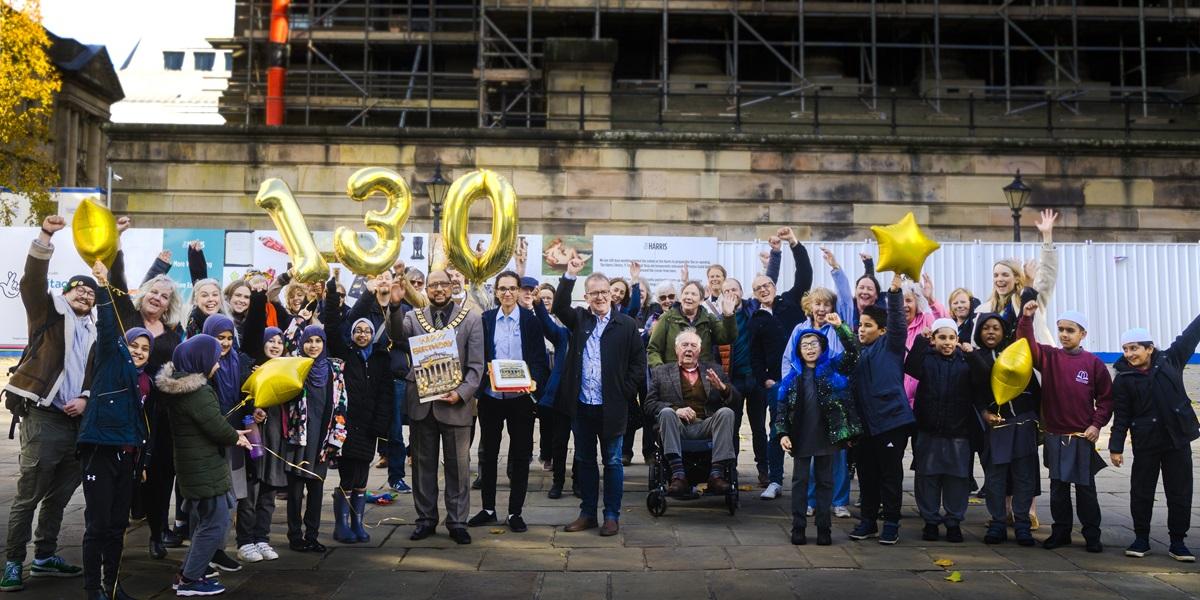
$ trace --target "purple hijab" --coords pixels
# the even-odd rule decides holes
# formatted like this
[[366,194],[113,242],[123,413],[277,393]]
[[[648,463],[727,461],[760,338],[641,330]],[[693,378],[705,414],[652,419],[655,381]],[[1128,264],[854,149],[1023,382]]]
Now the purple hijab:
[[314,362],[306,381],[307,384],[319,388],[323,388],[327,385],[331,370],[328,355],[327,340],[326,333],[322,325],[308,325],[303,331],[301,338],[301,345],[313,337],[319,337],[325,344],[320,355],[314,359]]
[[[220,368],[215,376],[217,393],[222,411],[228,411],[240,401],[240,385],[241,371],[238,351],[236,347],[231,347],[230,351],[223,356],[219,358]],[[223,332],[229,332],[236,337],[236,327],[232,319],[219,313],[211,316],[205,321],[203,328],[203,334],[215,337]]]

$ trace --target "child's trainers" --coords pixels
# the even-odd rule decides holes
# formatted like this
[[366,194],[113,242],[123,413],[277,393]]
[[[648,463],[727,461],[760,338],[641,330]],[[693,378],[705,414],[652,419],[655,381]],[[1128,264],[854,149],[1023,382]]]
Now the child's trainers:
[[408,494],[412,493],[412,488],[407,484],[403,478],[398,479],[392,484],[389,487],[394,491],[401,494]]
[[0,580],[0,592],[13,592],[23,590],[22,571],[22,563],[8,560],[5,564],[3,576]]
[[1137,538],[1124,552],[1125,556],[1131,557],[1142,558],[1150,553],[1150,545],[1147,539],[1143,538]]
[[1181,562],[1195,562],[1195,557],[1181,540],[1177,542],[1172,542],[1169,548],[1169,556],[1174,559]]
[[880,544],[887,545],[895,545],[899,540],[899,534],[900,524],[897,522],[884,522],[883,528],[878,540]]
[[76,577],[82,575],[82,568],[77,566],[71,565],[57,555],[44,559],[35,559],[31,566],[31,576],[36,577]]
[[878,534],[878,527],[876,522],[872,520],[862,519],[849,535],[850,539],[855,540],[863,540],[874,537]]
[[196,596],[208,596],[217,595],[222,593],[226,590],[219,582],[205,578],[190,581],[181,578],[176,589],[176,595],[181,597]]

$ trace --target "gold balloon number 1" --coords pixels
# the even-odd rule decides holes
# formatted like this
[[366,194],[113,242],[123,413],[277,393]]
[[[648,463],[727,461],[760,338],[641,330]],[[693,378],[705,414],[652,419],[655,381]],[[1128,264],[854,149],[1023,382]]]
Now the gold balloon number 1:
[[[447,194],[442,224],[448,240],[447,253],[450,260],[472,282],[480,282],[503,269],[515,249],[517,225],[517,197],[511,185],[502,177],[492,171],[478,170],[467,174],[455,181]],[[376,193],[385,195],[386,203],[383,211],[369,210],[364,217],[364,224],[377,235],[377,242],[369,249],[362,248],[354,231],[342,225],[334,232],[334,257],[350,271],[363,276],[377,275],[389,269],[398,258],[403,237],[401,232],[409,217],[412,203],[411,191],[405,180],[392,170],[379,167],[368,167],[357,171],[347,180],[347,196],[360,203]],[[281,179],[273,178],[262,182],[255,203],[268,213],[280,234],[293,265],[292,272],[297,282],[323,282],[329,275],[328,263],[317,247],[310,230],[289,187]],[[474,201],[485,196],[491,199],[493,211],[492,242],[485,253],[478,257],[471,250],[467,237],[469,210]]]

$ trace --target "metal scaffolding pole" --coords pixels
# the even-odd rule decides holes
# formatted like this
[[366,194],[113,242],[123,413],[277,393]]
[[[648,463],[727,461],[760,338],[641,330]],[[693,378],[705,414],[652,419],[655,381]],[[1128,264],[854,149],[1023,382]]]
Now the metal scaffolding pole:
[[[797,25],[798,35],[798,62],[802,86],[806,80],[806,50],[805,27],[805,0],[797,0],[797,7],[798,21]],[[805,94],[801,94],[801,112],[804,113],[807,98]]]
[[941,111],[941,90],[942,86],[941,81],[940,44],[940,0],[934,0],[934,18],[933,22],[934,32],[934,40],[933,57],[935,80],[935,109],[939,114]]
[[1139,43],[1140,59],[1140,79],[1142,102],[1143,117],[1148,117],[1148,99],[1147,84],[1148,80],[1147,73],[1146,43],[1145,24],[1145,4],[1144,0],[1138,0],[1138,7]]
[[487,64],[485,56],[486,52],[486,0],[479,0],[478,7],[478,36],[476,66],[478,72],[477,91],[478,105],[477,109],[478,119],[478,127],[488,127],[487,121],[488,104],[487,100],[486,71]]
[[871,0],[870,24],[871,50],[870,68],[872,96],[871,103],[872,110],[877,110],[878,83],[877,40],[877,27],[876,0]]

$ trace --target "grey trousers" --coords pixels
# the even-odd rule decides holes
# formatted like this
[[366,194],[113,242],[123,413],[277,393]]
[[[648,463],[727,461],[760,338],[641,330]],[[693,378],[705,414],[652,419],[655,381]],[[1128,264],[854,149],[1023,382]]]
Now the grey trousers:
[[1008,494],[1007,485],[1010,475],[1012,482],[1011,492],[1012,500],[1012,510],[1015,531],[1029,531],[1031,527],[1030,514],[1033,499],[1039,487],[1040,463],[1037,453],[1000,465],[992,465],[984,464],[985,476],[984,482],[986,505],[991,518],[990,525],[1005,526],[1007,517],[1006,498]]
[[413,485],[413,496],[418,525],[437,526],[439,515],[437,502],[439,451],[444,453],[445,485],[444,500],[447,514],[445,522],[448,529],[465,528],[469,516],[470,498],[469,448],[471,441],[470,426],[453,426],[439,422],[431,414],[426,419],[410,422],[410,432]]
[[815,476],[815,502],[814,513],[816,526],[819,531],[827,531],[831,529],[831,510],[833,490],[833,469],[834,455],[806,457],[797,455],[793,459],[793,470],[791,500],[792,520],[793,529],[805,530],[807,523],[806,516],[810,465]]
[[687,424],[683,423],[672,408],[663,408],[658,415],[658,427],[665,454],[674,454],[682,456],[680,439],[713,439],[712,462],[718,462],[736,459],[734,444],[734,428],[737,416],[731,408],[723,407],[710,417]]
[[190,522],[192,526],[191,545],[182,565],[183,576],[190,580],[200,579],[204,576],[210,562],[216,551],[224,547],[227,533],[231,524],[230,512],[237,502],[231,492],[224,495],[188,501]]
[[248,497],[237,500],[236,517],[236,542],[239,547],[250,543],[269,542],[269,537],[271,522],[275,508],[276,489],[259,481],[248,481]]
[[[16,495],[11,505],[6,545],[8,561],[22,562],[26,559],[27,546],[32,536],[35,546],[35,558],[49,558],[56,553],[64,509],[82,480],[82,467],[75,454],[79,420],[61,412],[34,408],[22,420],[19,427],[20,456]],[[36,532],[31,532],[35,509],[39,512]]]
[[[914,478],[914,493],[918,510],[926,524],[943,524],[948,527],[958,526],[964,519],[971,490],[971,478],[946,475],[923,475],[917,474]],[[940,513],[943,507],[946,514]]]

